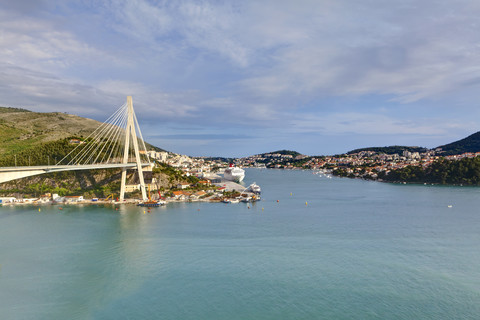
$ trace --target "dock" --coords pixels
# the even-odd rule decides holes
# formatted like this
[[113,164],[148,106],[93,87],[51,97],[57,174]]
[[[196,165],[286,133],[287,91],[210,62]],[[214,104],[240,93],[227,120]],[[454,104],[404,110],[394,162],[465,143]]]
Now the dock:
[[229,191],[234,191],[243,192],[247,187],[233,181],[230,181],[222,178],[220,182],[212,183],[215,185],[219,187],[223,187],[227,188],[224,190]]
[[205,177],[211,181],[212,185],[214,185],[221,188],[224,187],[227,192],[233,191],[242,192],[248,187],[235,182],[230,180],[228,180],[217,174],[212,173]]

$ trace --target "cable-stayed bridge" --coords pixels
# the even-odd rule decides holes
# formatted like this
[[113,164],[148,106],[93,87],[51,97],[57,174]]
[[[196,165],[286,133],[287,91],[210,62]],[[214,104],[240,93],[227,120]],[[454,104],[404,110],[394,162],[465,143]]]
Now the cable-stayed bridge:
[[120,168],[122,169],[120,201],[124,199],[127,169],[136,169],[138,172],[143,201],[147,199],[145,184],[143,174],[144,167],[152,167],[136,116],[133,107],[132,97],[128,96],[126,102],[111,116],[86,138],[82,141],[73,141],[78,145],[64,157],[54,165],[26,166],[4,167],[0,168],[0,183],[31,176],[54,172],[84,170]]

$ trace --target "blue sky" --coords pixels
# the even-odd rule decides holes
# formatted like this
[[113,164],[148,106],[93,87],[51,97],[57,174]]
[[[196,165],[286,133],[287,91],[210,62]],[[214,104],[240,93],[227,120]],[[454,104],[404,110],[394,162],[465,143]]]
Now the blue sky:
[[480,130],[480,2],[476,0],[400,0],[354,0],[158,1],[136,0],[97,1],[93,0],[74,1],[22,0],[0,3],[0,105],[26,108],[35,111],[60,111],[104,121],[131,95],[144,138],[149,142],[173,152],[195,156],[209,155],[238,157],[283,149],[295,150],[308,155],[323,155],[341,153],[360,147],[394,145],[414,145],[433,147],[454,141]]

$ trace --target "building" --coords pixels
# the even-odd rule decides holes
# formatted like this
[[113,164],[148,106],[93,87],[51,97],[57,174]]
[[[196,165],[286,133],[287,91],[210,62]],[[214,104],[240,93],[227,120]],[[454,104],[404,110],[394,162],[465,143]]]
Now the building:
[[166,161],[168,157],[168,153],[166,152],[157,152],[153,150],[152,151],[148,151],[147,153],[150,158],[153,159],[163,162],[165,162]]
[[16,202],[16,198],[14,197],[1,197],[0,200],[0,204],[5,204],[14,203]]
[[84,201],[84,200],[83,196],[65,196],[64,198],[64,202],[71,203],[75,202],[79,202]]
[[129,185],[125,185],[125,192],[133,192],[139,190],[140,190],[140,184],[131,184]]

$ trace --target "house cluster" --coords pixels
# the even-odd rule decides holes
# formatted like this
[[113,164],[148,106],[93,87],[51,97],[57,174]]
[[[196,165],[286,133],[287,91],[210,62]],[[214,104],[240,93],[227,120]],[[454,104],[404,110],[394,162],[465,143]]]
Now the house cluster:
[[84,202],[85,200],[83,196],[60,196],[56,194],[47,193],[37,198],[9,197],[0,197],[0,204],[40,204],[55,203],[53,202],[60,203],[75,203]]
[[478,153],[465,153],[457,155],[446,156],[445,158],[448,160],[459,160],[465,158],[474,158],[478,156],[480,156],[480,152],[476,152]]
[[[269,154],[257,155],[245,158],[239,159],[239,165],[246,167],[255,167],[264,166],[271,168],[295,169],[297,168],[332,171],[339,170],[349,175],[358,176],[368,176],[374,179],[379,172],[403,168],[410,165],[426,167],[430,165],[441,156],[440,149],[435,150],[426,150],[423,152],[417,152],[405,150],[401,153],[388,154],[374,151],[361,151],[356,153],[344,154],[332,156],[318,156],[310,157],[303,155],[291,156],[293,155]],[[472,158],[480,155],[480,152],[476,153],[467,153],[443,157],[449,160],[459,160],[467,157]]]
[[161,152],[149,151],[148,153],[151,159],[154,159],[167,164],[175,168],[180,170],[187,176],[195,176],[199,178],[203,178],[214,172],[216,168],[225,167],[229,164],[219,160],[207,160],[202,157],[189,157],[189,156],[166,152]]
[[167,160],[168,156],[168,152],[159,152],[152,150],[151,151],[147,151],[147,154],[149,158],[163,162],[164,162]]
[[281,153],[268,153],[264,154],[256,155],[244,158],[237,159],[236,163],[241,166],[246,167],[257,167],[280,168],[285,168],[287,169],[294,168],[294,162],[307,158],[309,157],[305,155],[279,154]]
[[[164,193],[162,197],[168,200],[181,201],[195,201],[203,199],[206,200],[220,199],[224,197],[224,192],[226,191],[226,187],[219,185],[217,181],[216,175],[212,175],[199,181],[194,185],[186,183],[181,183],[176,186],[176,190],[169,192]],[[199,190],[195,187],[201,187],[201,190]]]
[[358,177],[363,177],[367,176],[371,178],[376,178],[379,172],[383,171],[388,172],[392,170],[403,168],[410,165],[423,166],[429,166],[437,157],[434,151],[429,150],[424,152],[415,152],[405,151],[401,154],[396,153],[392,154],[379,153],[372,151],[362,151],[357,153],[335,156],[323,157],[310,160],[306,165],[314,169],[342,170],[345,174]]

